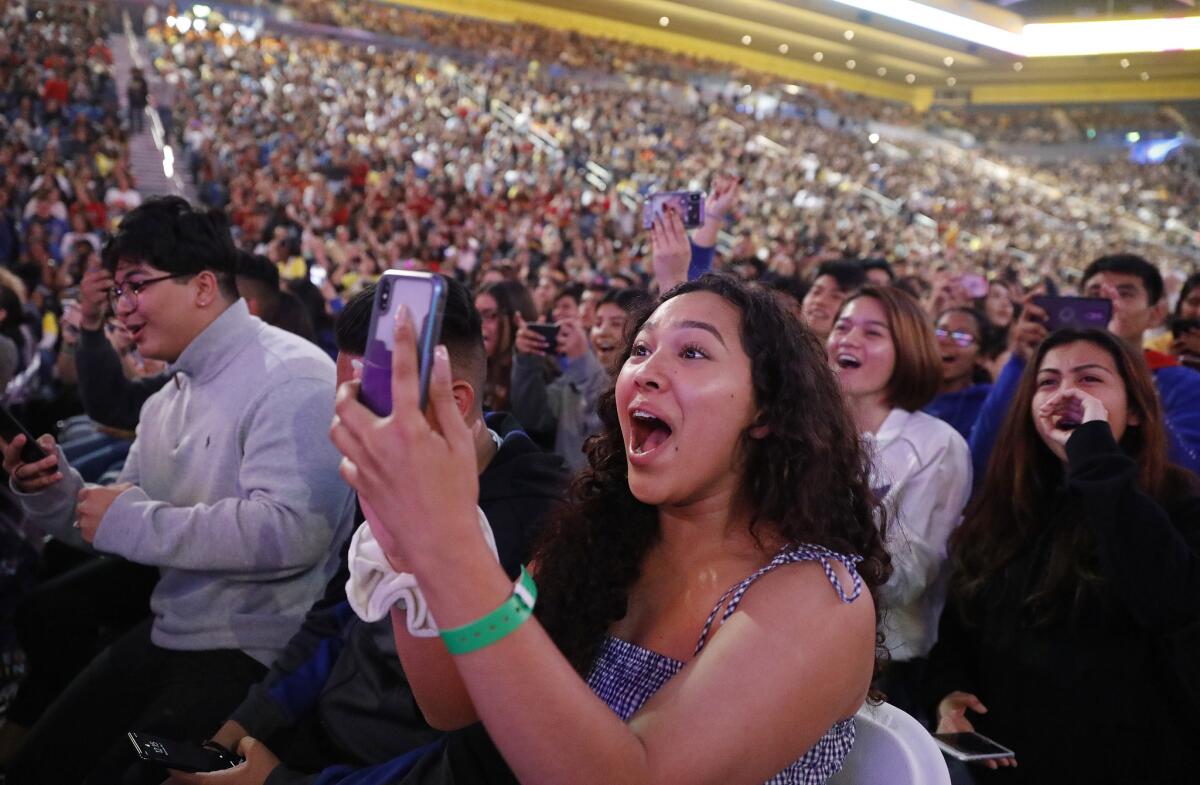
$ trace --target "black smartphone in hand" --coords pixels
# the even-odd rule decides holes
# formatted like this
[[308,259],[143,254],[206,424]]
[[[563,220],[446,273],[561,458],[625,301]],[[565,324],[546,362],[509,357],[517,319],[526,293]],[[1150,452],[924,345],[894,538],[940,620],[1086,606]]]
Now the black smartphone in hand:
[[528,328],[536,333],[546,341],[548,345],[548,351],[551,355],[557,353],[557,341],[559,333],[559,325],[555,324],[548,324],[536,323],[526,325]]
[[19,435],[24,435],[27,439],[21,450],[21,460],[25,463],[32,463],[47,457],[47,454],[37,442],[35,438],[11,412],[6,406],[0,405],[0,435],[6,442],[10,443]]
[[129,732],[127,735],[140,760],[161,765],[169,769],[187,772],[211,772],[232,768],[243,762],[242,758],[224,751],[216,745],[203,746],[199,744],[169,740],[143,733]]

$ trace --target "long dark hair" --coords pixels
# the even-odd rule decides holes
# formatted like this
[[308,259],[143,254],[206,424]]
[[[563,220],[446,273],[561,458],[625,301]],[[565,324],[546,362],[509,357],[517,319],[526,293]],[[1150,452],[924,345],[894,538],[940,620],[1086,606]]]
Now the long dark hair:
[[485,409],[493,411],[507,410],[510,406],[510,391],[515,340],[518,327],[516,319],[517,313],[530,324],[537,320],[537,310],[528,288],[519,281],[511,280],[491,283],[480,288],[475,296],[487,294],[496,301],[500,327],[494,354],[487,358],[487,373],[483,395],[483,405]]
[[[768,434],[762,438],[743,437],[744,470],[741,493],[752,512],[751,533],[763,525],[790,544],[809,543],[863,558],[858,570],[872,593],[890,576],[891,566],[877,522],[877,505],[870,486],[867,458],[818,338],[779,305],[770,294],[726,276],[708,274],[672,289],[656,304],[693,292],[713,292],[734,306],[741,314],[742,348],[750,359],[755,401]],[[550,525],[535,552],[541,593],[537,616],[579,673],[586,673],[609,626],[626,615],[629,590],[639,576],[644,558],[659,536],[658,509],[635,499],[629,488],[624,444],[613,390],[598,404],[604,430],[587,443],[589,466],[574,479],[566,506]],[[645,311],[629,331],[624,357],[629,357],[633,340],[652,312]]]
[[1105,330],[1063,328],[1044,340],[1025,370],[990,459],[984,484],[949,541],[953,569],[952,594],[959,603],[969,603],[990,579],[999,573],[1039,536],[1053,536],[1048,562],[1037,585],[1022,600],[1040,623],[1049,623],[1077,606],[1085,594],[1099,583],[1094,542],[1086,525],[1068,514],[1047,534],[1045,522],[1064,477],[1063,464],[1038,435],[1031,411],[1039,369],[1049,350],[1083,340],[1109,353],[1125,386],[1128,412],[1139,417],[1139,425],[1128,425],[1120,441],[1121,449],[1138,464],[1138,488],[1162,503],[1188,492],[1193,484],[1186,471],[1170,464],[1161,408],[1153,380],[1142,356]]

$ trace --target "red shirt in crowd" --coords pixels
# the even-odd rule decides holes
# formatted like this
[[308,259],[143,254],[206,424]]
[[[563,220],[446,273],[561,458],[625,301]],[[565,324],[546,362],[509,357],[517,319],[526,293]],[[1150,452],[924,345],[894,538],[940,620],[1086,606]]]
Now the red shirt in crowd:
[[66,80],[56,76],[50,78],[44,85],[42,93],[42,98],[47,101],[52,99],[56,101],[61,105],[65,105],[68,101],[69,95],[69,86]]

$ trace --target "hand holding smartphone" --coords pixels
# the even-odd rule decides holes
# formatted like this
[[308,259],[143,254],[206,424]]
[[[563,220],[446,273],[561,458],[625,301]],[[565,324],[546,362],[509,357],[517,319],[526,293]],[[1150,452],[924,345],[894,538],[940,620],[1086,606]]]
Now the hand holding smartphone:
[[20,458],[23,463],[34,463],[49,456],[38,443],[36,439],[12,413],[6,406],[0,405],[0,435],[6,443],[11,444],[18,435],[25,436],[25,442],[21,447]]
[[648,230],[652,227],[656,218],[661,219],[665,209],[669,204],[681,218],[685,228],[696,228],[702,225],[705,219],[705,193],[698,191],[677,191],[673,192],[661,192],[650,195],[643,204],[643,228]]
[[366,352],[364,356],[360,398],[366,406],[378,415],[385,416],[391,413],[393,397],[391,389],[395,323],[400,306],[404,306],[416,329],[421,409],[426,406],[435,349],[440,339],[442,318],[447,289],[445,282],[439,275],[419,272],[388,270],[377,281]]
[[967,762],[982,762],[992,760],[1015,759],[1015,753],[981,734],[974,732],[958,732],[956,733],[940,733],[933,736],[935,742],[942,751],[953,758]]
[[127,736],[140,760],[150,763],[158,764],[170,769],[187,772],[212,772],[232,768],[243,762],[242,758],[218,747],[214,744],[201,745],[192,743],[169,740],[143,733],[129,732]]

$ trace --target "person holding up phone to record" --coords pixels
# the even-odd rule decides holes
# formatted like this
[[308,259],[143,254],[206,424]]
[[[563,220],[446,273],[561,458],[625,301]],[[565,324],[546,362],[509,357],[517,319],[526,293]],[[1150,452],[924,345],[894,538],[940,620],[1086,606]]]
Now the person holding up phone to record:
[[[1182,366],[1176,357],[1143,348],[1146,331],[1161,323],[1167,312],[1163,278],[1157,267],[1141,257],[1129,254],[1103,256],[1092,262],[1082,275],[1082,290],[1088,298],[1102,298],[1112,303],[1108,331],[1144,356],[1162,401],[1170,458],[1177,463],[1200,475],[1200,372]],[[1051,314],[1032,295],[1027,297],[1021,314],[1014,326],[1010,340],[1012,355],[1000,373],[981,409],[969,440],[977,483],[983,476],[994,444],[1026,366],[1040,344],[1050,333]]]
[[1200,479],[1168,460],[1163,414],[1150,372],[1134,347],[1106,330],[1064,328],[1041,342],[1026,368],[981,490],[950,540],[951,588],[928,667],[925,695],[936,716],[938,734],[980,733],[1016,754],[982,763],[999,773],[981,772],[980,782],[1039,783],[1187,782],[1194,779],[1194,763],[1181,753],[1195,743],[1189,721],[1200,707],[1200,664],[1194,645],[1200,638]]

